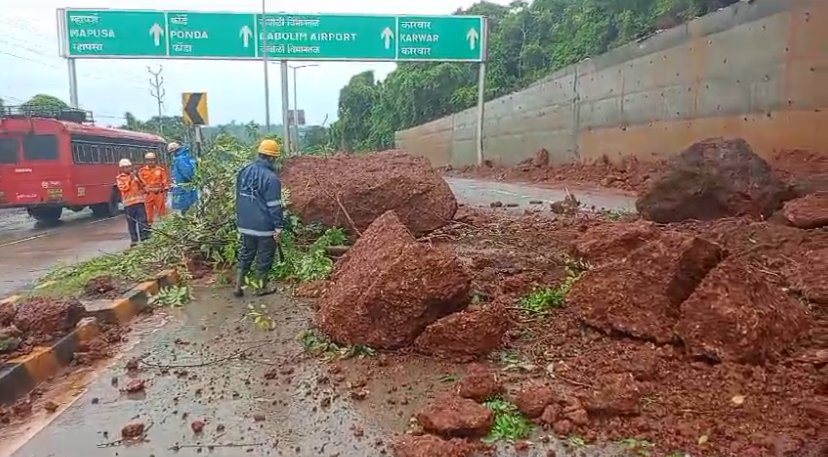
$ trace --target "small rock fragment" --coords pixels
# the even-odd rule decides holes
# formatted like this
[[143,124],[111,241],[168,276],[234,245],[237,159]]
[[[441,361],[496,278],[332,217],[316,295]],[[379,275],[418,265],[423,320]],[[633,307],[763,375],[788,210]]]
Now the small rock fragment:
[[202,419],[195,419],[191,424],[191,429],[192,429],[194,433],[201,433],[203,430],[205,426],[205,421]]
[[138,420],[129,423],[122,428],[121,433],[121,437],[124,439],[134,439],[140,437],[144,432],[145,428],[145,424]]

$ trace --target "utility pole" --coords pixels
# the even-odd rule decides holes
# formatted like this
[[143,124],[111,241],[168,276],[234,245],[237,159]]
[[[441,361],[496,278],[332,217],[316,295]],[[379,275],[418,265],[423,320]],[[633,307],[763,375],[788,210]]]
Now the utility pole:
[[147,65],[147,71],[153,76],[148,80],[151,86],[150,91],[151,96],[156,99],[158,112],[159,124],[159,133],[163,135],[162,110],[163,108],[164,98],[166,94],[164,88],[163,89],[164,80],[162,75],[163,67],[159,65],[158,70],[154,71]]

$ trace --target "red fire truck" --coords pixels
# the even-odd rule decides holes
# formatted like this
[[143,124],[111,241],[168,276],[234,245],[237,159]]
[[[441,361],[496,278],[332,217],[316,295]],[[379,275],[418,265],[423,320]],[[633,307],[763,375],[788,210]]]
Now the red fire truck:
[[56,223],[60,218],[65,207],[76,212],[90,206],[95,216],[104,217],[117,214],[120,197],[115,185],[119,159],[127,158],[137,165],[143,162],[145,153],[155,152],[160,161],[166,161],[163,138],[149,134],[93,125],[91,112],[72,109],[57,109],[5,107],[0,115],[0,208],[25,208],[32,217],[42,223]]

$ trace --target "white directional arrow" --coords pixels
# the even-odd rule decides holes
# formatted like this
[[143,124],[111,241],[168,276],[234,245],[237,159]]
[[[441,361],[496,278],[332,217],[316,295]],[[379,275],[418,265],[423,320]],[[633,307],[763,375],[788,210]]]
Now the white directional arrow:
[[158,23],[154,23],[152,27],[149,30],[149,34],[153,36],[154,40],[154,46],[160,46],[160,38],[164,33],[163,29]]
[[243,38],[243,46],[244,48],[248,48],[249,44],[249,40],[250,38],[253,34],[252,30],[246,25],[244,25],[240,30],[239,36]]
[[477,40],[478,40],[479,36],[478,32],[473,28],[470,28],[466,36],[469,42],[470,47],[471,51],[475,49]]
[[391,41],[391,40],[394,36],[394,35],[392,31],[389,27],[387,27],[382,31],[381,36],[381,38],[384,39],[385,49],[390,49]]

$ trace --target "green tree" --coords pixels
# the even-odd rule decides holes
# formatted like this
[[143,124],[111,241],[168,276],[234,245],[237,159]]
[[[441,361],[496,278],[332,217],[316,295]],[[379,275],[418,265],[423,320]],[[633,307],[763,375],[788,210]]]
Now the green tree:
[[47,109],[49,110],[66,109],[70,108],[69,105],[60,99],[54,96],[46,94],[37,94],[21,105],[21,107],[28,110]]

